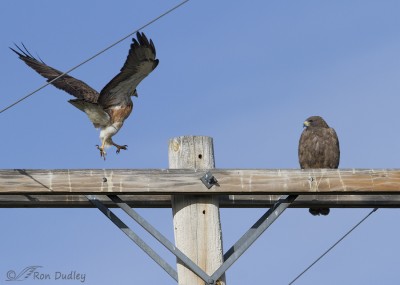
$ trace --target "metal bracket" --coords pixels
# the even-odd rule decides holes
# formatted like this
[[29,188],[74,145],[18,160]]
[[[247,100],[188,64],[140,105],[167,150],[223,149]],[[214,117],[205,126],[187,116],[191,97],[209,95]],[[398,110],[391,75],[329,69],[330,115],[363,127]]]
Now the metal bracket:
[[[218,280],[227,270],[254,242],[283,212],[299,195],[287,195],[283,196],[250,228],[224,255],[224,263],[210,276],[204,271],[173,244],[127,204],[122,201],[117,195],[107,195],[110,199],[163,245],[187,266],[187,267],[207,284],[212,285],[218,284]],[[94,196],[87,196],[87,199],[106,216],[146,253],[168,273],[174,280],[178,281],[178,276],[176,271],[125,224],[110,210]],[[219,186],[217,181],[211,173],[207,172],[202,178],[203,183],[210,189],[214,184]],[[203,180],[204,177],[209,184],[213,184],[209,188]]]
[[205,173],[200,179],[207,188],[208,189],[210,189],[214,185],[219,187],[220,186],[217,180],[210,171],[209,171]]
[[212,274],[211,278],[215,280],[219,279],[229,268],[259,237],[289,206],[299,195],[284,195],[262,216],[224,255],[224,263]]
[[213,284],[215,280],[211,280],[209,276],[196,264],[190,259],[163,235],[149,223],[141,216],[128,205],[121,200],[117,195],[108,195],[109,198],[119,207],[127,214],[133,219],[144,229],[149,233],[156,239],[173,254],[179,259],[198,276],[202,279],[208,284]]
[[124,223],[110,210],[101,202],[97,198],[96,196],[89,195],[85,195],[88,200],[96,207],[108,218],[122,231],[133,241],[159,265],[175,280],[178,282],[178,275],[175,269],[173,268],[163,259],[148,245],[136,234]]

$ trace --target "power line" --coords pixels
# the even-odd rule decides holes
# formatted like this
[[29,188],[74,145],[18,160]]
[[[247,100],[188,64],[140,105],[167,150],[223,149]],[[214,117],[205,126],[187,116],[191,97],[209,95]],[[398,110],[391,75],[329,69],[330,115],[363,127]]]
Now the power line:
[[65,75],[71,72],[79,67],[95,58],[101,54],[105,52],[121,42],[130,37],[139,31],[143,29],[152,24],[161,18],[172,12],[180,7],[189,1],[190,0],[185,0],[180,3],[147,23],[129,34],[117,41],[100,51],[91,57],[85,60],[79,64],[68,70],[57,77],[53,79],[30,93],[13,103],[0,111],[0,114],[11,108],[39,91]]
[[353,227],[344,235],[335,243],[319,257],[310,265],[303,271],[294,279],[288,284],[290,285],[292,284],[298,279],[305,273],[321,259],[330,251],[337,245],[345,238],[362,223],[373,213],[378,210],[378,208],[374,208],[371,212],[367,214],[364,218]]

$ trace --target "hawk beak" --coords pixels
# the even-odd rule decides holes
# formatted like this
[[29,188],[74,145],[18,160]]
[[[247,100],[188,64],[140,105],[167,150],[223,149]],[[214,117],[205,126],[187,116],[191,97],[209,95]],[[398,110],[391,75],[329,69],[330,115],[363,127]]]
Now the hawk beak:
[[309,121],[305,121],[303,124],[303,128],[310,126],[310,122]]

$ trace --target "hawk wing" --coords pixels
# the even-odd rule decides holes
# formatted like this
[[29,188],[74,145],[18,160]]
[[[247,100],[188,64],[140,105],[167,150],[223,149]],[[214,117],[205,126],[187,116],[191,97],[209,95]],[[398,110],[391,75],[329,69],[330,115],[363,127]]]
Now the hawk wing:
[[[75,97],[79,99],[83,99],[89,102],[96,103],[98,98],[99,93],[85,83],[69,75],[65,75],[51,83],[52,85],[59,89],[63,90]],[[25,50],[22,49],[16,45],[17,50],[9,48],[14,52],[30,67],[47,79],[47,82],[49,82],[64,73],[57,70],[47,65],[42,61],[37,59],[31,55],[24,45],[22,45]]]
[[108,113],[104,111],[104,110],[101,106],[96,103],[92,103],[82,99],[75,99],[67,101],[77,108],[82,111],[86,113],[90,120],[93,124],[95,128],[98,128],[105,127],[109,124],[110,120],[110,117]]
[[300,165],[302,169],[313,168],[330,168],[334,169],[338,168],[340,157],[339,141],[336,133],[333,128],[318,128],[311,130],[304,130],[300,138],[298,153]]
[[117,75],[101,90],[98,102],[104,109],[114,106],[120,105],[122,102],[126,102],[127,98],[135,94],[136,88],[141,81],[155,69],[159,61],[156,57],[156,51],[152,40],[149,41],[144,34],[137,32],[137,40],[133,38],[127,58],[118,75]]

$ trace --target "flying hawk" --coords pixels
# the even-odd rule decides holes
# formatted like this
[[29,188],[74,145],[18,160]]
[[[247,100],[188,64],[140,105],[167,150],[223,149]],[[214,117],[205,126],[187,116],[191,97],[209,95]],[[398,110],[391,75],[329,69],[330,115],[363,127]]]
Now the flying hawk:
[[[69,75],[65,75],[51,83],[56,87],[64,91],[77,98],[67,101],[81,111],[85,112],[95,127],[100,129],[100,135],[101,145],[96,147],[100,150],[100,154],[105,160],[106,154],[105,149],[113,145],[117,148],[117,154],[122,149],[127,150],[127,145],[119,145],[113,142],[112,138],[121,128],[124,122],[129,116],[132,111],[133,103],[130,96],[138,96],[136,89],[139,83],[157,67],[159,61],[156,57],[156,51],[152,40],[149,41],[144,34],[137,32],[137,39],[133,38],[127,58],[123,66],[120,71],[99,93],[85,83]],[[42,61],[37,59],[31,55],[23,44],[24,51],[16,45],[17,50],[10,48],[13,51],[29,66],[41,75],[46,78],[48,82],[59,76],[63,73],[47,65]]]
[[[298,148],[298,154],[300,166],[302,169],[319,168],[326,168],[337,169],[339,164],[340,156],[339,141],[336,133],[334,129],[329,127],[323,118],[319,116],[311,116],[303,124],[304,129],[301,135]],[[327,208],[310,208],[309,210],[312,215],[328,215],[330,210]]]

